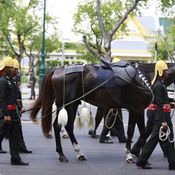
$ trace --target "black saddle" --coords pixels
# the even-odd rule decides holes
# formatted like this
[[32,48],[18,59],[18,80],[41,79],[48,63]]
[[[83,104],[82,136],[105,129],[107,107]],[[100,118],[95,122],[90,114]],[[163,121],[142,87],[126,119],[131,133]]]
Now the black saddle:
[[65,74],[77,73],[78,72],[83,72],[84,68],[84,65],[82,64],[72,64],[74,65],[65,66],[65,67],[64,71],[65,69]]
[[120,61],[115,63],[107,62],[106,63],[103,59],[103,64],[102,66],[107,69],[111,69],[113,71],[116,81],[119,81],[119,84],[124,85],[129,83],[133,81],[133,77],[134,78],[136,73],[136,69],[130,64],[124,61]]

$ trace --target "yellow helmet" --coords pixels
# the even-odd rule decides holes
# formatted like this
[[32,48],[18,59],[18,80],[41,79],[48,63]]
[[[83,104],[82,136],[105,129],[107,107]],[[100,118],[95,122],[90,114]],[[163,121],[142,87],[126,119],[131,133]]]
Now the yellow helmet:
[[112,60],[112,62],[117,62],[121,60],[117,57],[114,57]]
[[168,67],[165,61],[161,60],[158,60],[155,66],[154,77],[151,83],[151,84],[155,84],[154,83],[157,77],[157,72],[159,76],[162,76],[163,75],[163,71],[168,69]]
[[4,69],[6,67],[12,67],[13,69],[13,58],[9,57],[5,57],[1,63],[0,66],[0,70]]
[[15,69],[19,69],[19,62],[15,59],[13,59],[13,68]]

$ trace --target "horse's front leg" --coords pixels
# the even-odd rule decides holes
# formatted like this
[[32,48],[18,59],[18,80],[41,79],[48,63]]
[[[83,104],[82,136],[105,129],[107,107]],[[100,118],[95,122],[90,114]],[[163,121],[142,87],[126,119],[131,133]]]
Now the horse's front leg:
[[74,122],[76,113],[77,107],[72,107],[74,108],[71,108],[67,111],[69,111],[68,116],[69,116],[67,126],[66,124],[65,128],[68,134],[73,146],[75,151],[77,154],[78,161],[79,160],[87,160],[86,156],[81,152],[80,147],[75,137],[74,132]]
[[58,152],[59,156],[60,163],[61,162],[68,162],[68,160],[64,154],[62,149],[60,135],[61,127],[62,126],[58,125],[58,121],[56,120],[58,120],[57,116],[53,124],[54,131],[56,144],[56,151]]
[[134,133],[134,131],[136,123],[134,116],[134,112],[133,114],[130,110],[129,112],[129,116],[128,127],[127,134],[126,149],[125,151],[126,155],[126,162],[129,163],[135,163],[135,162],[131,153],[131,146],[132,140]]

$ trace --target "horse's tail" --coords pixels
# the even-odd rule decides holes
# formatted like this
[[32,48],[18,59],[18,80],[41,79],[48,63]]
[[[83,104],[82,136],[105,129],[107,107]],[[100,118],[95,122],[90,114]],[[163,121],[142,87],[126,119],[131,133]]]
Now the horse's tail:
[[54,69],[50,71],[45,75],[45,76],[42,83],[40,91],[40,95],[39,96],[35,102],[33,108],[34,110],[32,111],[30,116],[32,120],[36,120],[36,116],[40,109],[42,108],[41,115],[41,122],[42,130],[44,135],[47,136],[51,130],[52,126],[52,106],[54,102],[54,97],[52,87],[51,78],[55,70]]

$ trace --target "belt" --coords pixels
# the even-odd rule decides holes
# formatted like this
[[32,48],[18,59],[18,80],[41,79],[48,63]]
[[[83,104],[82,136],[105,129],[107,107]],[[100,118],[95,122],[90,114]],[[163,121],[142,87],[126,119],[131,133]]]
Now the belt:
[[9,105],[6,106],[7,110],[12,111],[16,110],[17,108],[17,106],[13,104]]
[[162,111],[165,112],[171,112],[171,105],[169,104],[164,104],[162,107]]
[[149,110],[153,110],[153,111],[158,109],[157,105],[155,104],[151,104],[146,108]]

